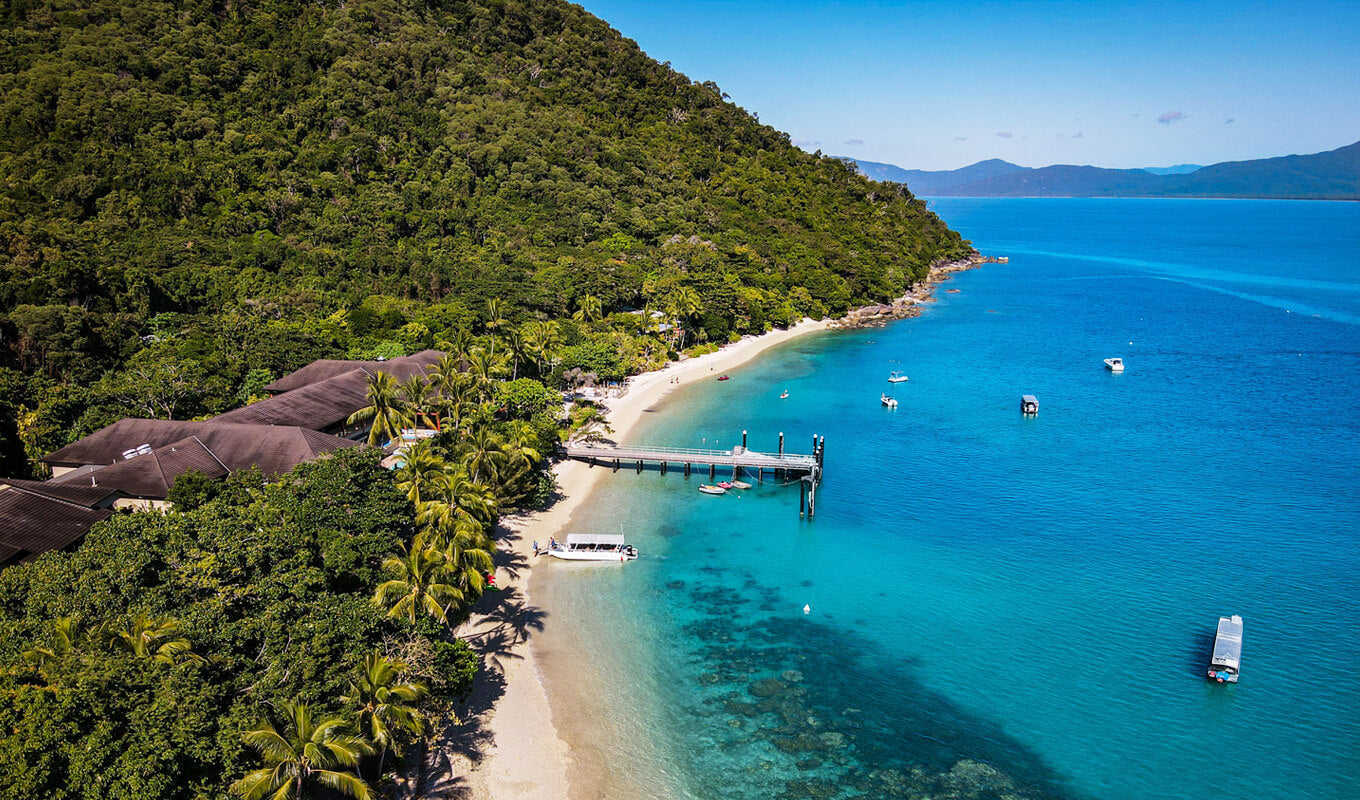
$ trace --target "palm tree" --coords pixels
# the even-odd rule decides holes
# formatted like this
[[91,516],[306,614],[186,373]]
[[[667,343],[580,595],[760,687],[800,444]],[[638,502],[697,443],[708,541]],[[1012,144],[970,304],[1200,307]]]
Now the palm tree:
[[63,661],[90,643],[91,637],[87,632],[79,627],[80,615],[61,617],[53,622],[52,638],[48,646],[38,646],[21,654],[22,658],[28,663],[40,669],[49,663]]
[[415,535],[409,548],[402,543],[402,556],[388,556],[383,563],[384,570],[393,577],[378,586],[373,599],[375,605],[386,608],[388,617],[405,617],[413,624],[421,611],[447,625],[447,609],[455,603],[463,601],[463,593],[453,584],[448,583],[448,566],[441,552],[428,544],[424,533]]
[[492,298],[487,301],[488,319],[486,326],[491,335],[491,354],[494,355],[495,337],[496,331],[504,325],[505,321],[503,310],[503,302],[498,298]]
[[702,302],[698,295],[690,286],[677,286],[668,299],[666,311],[679,322],[685,323],[681,333],[681,348],[683,348],[686,334],[689,325],[688,320],[702,309]]
[[418,508],[425,502],[438,497],[443,486],[443,479],[456,468],[447,462],[432,439],[423,439],[404,447],[404,464],[395,471],[396,484]]
[[468,519],[457,519],[451,528],[444,531],[445,536],[443,553],[450,570],[450,580],[467,594],[479,597],[485,588],[485,576],[494,569],[493,555],[496,546],[481,525]]
[[469,366],[468,373],[472,377],[477,399],[482,402],[489,401],[494,394],[494,379],[504,373],[504,356],[498,357],[478,347],[470,350],[468,362]]
[[599,321],[602,317],[602,305],[599,297],[587,294],[578,299],[578,309],[572,316],[573,320],[587,324]]
[[366,396],[370,405],[354,412],[347,420],[347,424],[372,420],[368,441],[368,445],[377,445],[384,441],[394,439],[400,436],[400,431],[411,422],[407,407],[398,390],[397,382],[393,376],[380,370],[369,376]]
[[431,483],[430,499],[425,499],[417,508],[417,523],[426,527],[440,529],[451,526],[456,519],[466,518],[489,527],[498,509],[491,489],[484,484],[472,481],[463,465],[451,465],[451,469],[447,470]]
[[429,428],[438,430],[438,422],[436,416],[433,412],[435,393],[429,381],[419,375],[413,375],[406,381],[397,386],[399,402],[407,409],[409,418],[417,425],[423,420]]
[[561,335],[556,325],[550,322],[538,321],[529,324],[525,333],[526,343],[541,374],[545,371],[546,366],[551,363],[553,353],[562,343]]
[[192,645],[181,633],[179,622],[170,617],[156,619],[143,612],[124,630],[115,630],[109,638],[113,645],[126,650],[137,657],[169,665],[174,665],[189,662],[205,662],[204,658],[192,652]]
[[518,330],[512,328],[507,330],[505,334],[507,354],[512,364],[512,380],[516,380],[518,376],[518,368],[521,361],[532,356],[524,335]]
[[494,479],[497,468],[503,458],[502,442],[488,427],[479,427],[463,440],[462,462],[474,482]]
[[390,749],[398,755],[402,755],[401,742],[404,735],[417,736],[425,732],[425,721],[416,704],[428,693],[428,687],[424,681],[399,681],[400,674],[407,666],[404,662],[388,659],[376,650],[366,656],[357,682],[351,682],[348,693],[342,700],[355,707],[359,731],[371,741],[382,748],[376,776],[381,777],[386,753]]
[[361,800],[371,800],[375,794],[360,777],[337,767],[357,768],[361,757],[374,753],[372,745],[349,732],[349,724],[342,717],[329,717],[315,722],[308,705],[296,701],[282,703],[287,720],[282,734],[266,719],[253,729],[242,732],[243,741],[260,754],[267,766],[250,772],[231,785],[231,792],[247,800],[299,800],[313,784],[319,784],[334,792]]

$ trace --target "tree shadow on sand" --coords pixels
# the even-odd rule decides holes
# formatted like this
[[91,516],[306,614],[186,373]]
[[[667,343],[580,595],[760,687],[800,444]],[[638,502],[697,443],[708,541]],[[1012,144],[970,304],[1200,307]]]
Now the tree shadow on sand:
[[490,713],[507,691],[506,669],[511,661],[524,659],[523,648],[528,646],[528,637],[544,629],[546,613],[537,607],[529,605],[518,587],[510,586],[498,592],[487,592],[474,609],[474,618],[459,635],[481,658],[481,667],[474,679],[468,698],[456,711],[456,715],[433,740],[433,744],[425,754],[422,774],[409,782],[415,789],[406,796],[425,798],[469,798],[475,791],[467,777],[467,771],[481,762],[494,740],[488,726]]

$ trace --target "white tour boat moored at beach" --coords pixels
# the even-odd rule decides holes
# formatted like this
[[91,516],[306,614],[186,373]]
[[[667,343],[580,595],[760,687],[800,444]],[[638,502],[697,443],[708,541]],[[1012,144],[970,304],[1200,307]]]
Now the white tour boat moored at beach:
[[904,382],[909,380],[908,376],[904,375],[899,371],[893,371],[888,379],[889,382],[894,383]]
[[1104,363],[1107,368],[1113,372],[1124,372],[1124,365],[1121,358],[1117,357],[1113,357],[1104,359]]
[[548,551],[549,555],[564,560],[599,561],[623,561],[635,559],[638,555],[636,548],[626,544],[623,535],[615,534],[568,534],[565,541],[553,541]]
[[890,408],[896,408],[898,404],[897,400],[886,395],[887,394],[881,394],[881,402],[883,406]]
[[1221,683],[1227,682],[1234,683],[1238,682],[1243,628],[1242,619],[1238,614],[1230,617],[1220,617],[1213,649],[1213,654],[1208,668],[1207,677]]

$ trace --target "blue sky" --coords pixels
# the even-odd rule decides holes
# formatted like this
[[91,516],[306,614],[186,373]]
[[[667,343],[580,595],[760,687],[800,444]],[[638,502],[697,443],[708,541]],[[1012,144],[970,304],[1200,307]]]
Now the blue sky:
[[1360,140],[1360,2],[1208,2],[965,2],[961,0],[805,2],[798,0],[585,0],[582,5],[641,46],[646,52],[698,81],[715,80],[736,102],[807,149],[924,169],[954,169],[992,156],[1027,166],[1067,163],[1120,168],[1215,162],[1330,150]]

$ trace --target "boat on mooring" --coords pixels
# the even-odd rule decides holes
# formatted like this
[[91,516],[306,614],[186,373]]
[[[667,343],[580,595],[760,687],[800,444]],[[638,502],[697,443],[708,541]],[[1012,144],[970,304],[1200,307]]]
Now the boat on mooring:
[[716,485],[701,484],[697,489],[702,493],[713,495],[721,495],[726,493],[726,489]]
[[729,482],[732,488],[741,489],[749,489],[753,486],[748,482],[738,480],[734,480]]
[[620,534],[568,534],[565,541],[554,541],[547,552],[554,557],[566,560],[591,561],[623,561],[636,559],[638,555],[636,548],[626,544],[624,536]]
[[1021,404],[1022,415],[1037,415],[1039,404],[1037,398],[1033,395],[1022,395]]
[[899,371],[892,371],[888,380],[891,383],[897,383],[904,382],[909,380],[908,376],[905,375]]
[[881,398],[881,402],[883,406],[890,408],[895,408],[899,405],[897,400],[882,393]]
[[786,390],[779,395],[780,399],[784,399],[788,398],[789,394],[790,393]]
[[1220,683],[1238,683],[1243,627],[1242,618],[1238,615],[1220,617],[1211,658],[1207,673],[1207,677]]
[[1113,372],[1124,372],[1124,365],[1121,358],[1117,357],[1113,357],[1104,359],[1104,363],[1107,369]]

